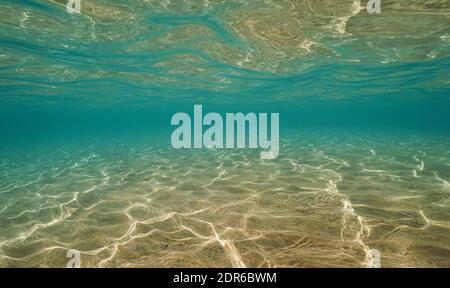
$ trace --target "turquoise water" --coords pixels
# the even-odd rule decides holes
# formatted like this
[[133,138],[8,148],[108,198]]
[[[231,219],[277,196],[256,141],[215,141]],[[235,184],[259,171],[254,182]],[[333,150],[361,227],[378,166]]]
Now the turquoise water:
[[[0,1],[0,267],[66,267],[68,250],[80,250],[82,267],[366,267],[370,250],[380,250],[382,267],[450,267],[450,46],[450,4],[446,1],[383,1],[381,14],[367,14],[364,1],[283,1],[279,0],[261,1],[173,1],[81,0],[81,14],[66,12],[65,1]],[[175,112],[193,113],[193,105],[201,104],[206,112],[280,112],[280,155],[275,160],[260,160],[260,149],[172,149],[170,119]]]

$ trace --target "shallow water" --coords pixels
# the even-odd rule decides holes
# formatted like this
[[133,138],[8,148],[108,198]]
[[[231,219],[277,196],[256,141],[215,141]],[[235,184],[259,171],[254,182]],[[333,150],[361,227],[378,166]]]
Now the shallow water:
[[[65,1],[3,0],[0,4],[0,206],[0,267],[66,267],[68,249],[80,250],[82,267],[366,267],[370,249],[380,250],[382,267],[450,267],[450,77],[450,3],[442,0],[416,1],[382,0],[382,14],[368,15],[364,1],[292,1],[282,0],[260,1],[127,1],[82,0],[81,14],[70,14],[64,9]],[[212,112],[280,112],[281,146],[279,158],[268,161],[260,160],[260,149],[176,150],[170,146],[170,116],[177,111],[191,113],[195,103]]]
[[110,141],[56,144],[20,151],[2,151],[1,216],[2,266],[65,266],[67,249],[81,250],[83,266],[116,266],[139,267],[143,266],[254,267],[327,267],[364,266],[366,251],[375,248],[381,251],[384,267],[449,266],[450,192],[448,165],[450,138],[384,137],[344,135],[326,136],[309,134],[283,141],[281,157],[272,161],[261,161],[257,152],[248,150],[191,152],[179,151],[155,144],[147,137],[137,141]]

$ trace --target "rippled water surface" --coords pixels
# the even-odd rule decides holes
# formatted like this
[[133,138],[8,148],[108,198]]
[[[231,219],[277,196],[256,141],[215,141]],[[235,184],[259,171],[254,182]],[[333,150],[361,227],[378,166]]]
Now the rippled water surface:
[[[66,0],[1,0],[0,5],[0,267],[66,267],[68,249],[80,250],[82,267],[366,267],[370,249],[380,250],[382,267],[450,267],[450,2],[446,0],[382,0],[382,13],[368,14],[363,0],[280,0],[258,1],[231,0],[147,1],[113,0],[81,0],[81,14],[66,12]],[[175,150],[170,146],[170,115],[180,111],[191,113],[194,104],[203,104],[205,111],[230,112],[280,112],[281,147],[278,159],[260,161],[259,149]]]
[[17,1],[5,0],[0,3],[1,59],[2,103],[33,102],[40,105],[55,103],[70,105],[81,102],[86,105],[118,103],[139,105],[161,103],[202,101],[202,103],[238,103],[246,96],[246,101],[268,103],[273,101],[294,102],[308,98],[342,99],[383,97],[398,98],[400,92],[403,97],[413,98],[424,97],[424,93],[443,98],[442,88],[448,89],[448,75],[450,34],[449,25],[450,4],[446,0],[422,1],[404,0],[400,1],[384,0],[382,14],[370,15],[362,8],[366,5],[358,0],[326,1],[277,1],[210,0],[175,1],[81,0],[81,14],[70,14],[65,11],[65,0],[45,1]]

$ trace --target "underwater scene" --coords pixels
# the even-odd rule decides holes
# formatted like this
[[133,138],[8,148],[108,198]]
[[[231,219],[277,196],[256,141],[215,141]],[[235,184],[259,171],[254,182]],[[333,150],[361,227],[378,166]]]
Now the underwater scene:
[[0,0],[0,267],[210,267],[262,268],[293,267],[450,267],[450,1],[441,0],[89,0]]

